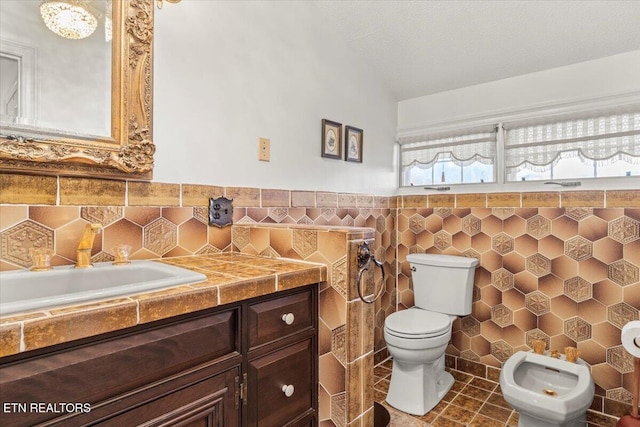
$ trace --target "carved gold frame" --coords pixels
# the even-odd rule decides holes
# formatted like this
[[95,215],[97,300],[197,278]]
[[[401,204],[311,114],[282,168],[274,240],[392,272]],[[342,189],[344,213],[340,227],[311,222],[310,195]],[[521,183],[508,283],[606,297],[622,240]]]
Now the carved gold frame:
[[25,173],[82,176],[97,176],[115,178],[152,179],[155,146],[152,140],[152,77],[153,59],[152,55],[153,27],[153,0],[124,0],[113,2],[113,48],[111,104],[112,128],[111,137],[93,137],[77,136],[36,129],[14,129],[4,128],[0,130],[0,171]]

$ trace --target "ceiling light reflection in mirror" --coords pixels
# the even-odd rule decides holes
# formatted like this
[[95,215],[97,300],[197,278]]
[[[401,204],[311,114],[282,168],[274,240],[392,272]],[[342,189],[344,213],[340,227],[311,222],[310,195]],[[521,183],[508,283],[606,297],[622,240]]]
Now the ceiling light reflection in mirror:
[[70,39],[83,39],[93,34],[98,25],[98,21],[95,15],[89,11],[83,2],[76,0],[68,0],[64,1],[58,0],[42,0],[40,7],[40,12],[44,22],[48,29],[61,36]]
[[11,78],[3,77],[0,82],[0,96],[3,103],[7,102],[13,86],[17,88],[17,114],[6,114],[7,109],[1,109],[0,122],[3,128],[14,128],[50,130],[52,134],[84,135],[103,137],[111,137],[111,65],[112,61],[111,24],[111,2],[107,0],[84,1],[78,0],[1,0],[0,7],[2,22],[0,29],[0,57],[19,61],[18,72],[13,74]]

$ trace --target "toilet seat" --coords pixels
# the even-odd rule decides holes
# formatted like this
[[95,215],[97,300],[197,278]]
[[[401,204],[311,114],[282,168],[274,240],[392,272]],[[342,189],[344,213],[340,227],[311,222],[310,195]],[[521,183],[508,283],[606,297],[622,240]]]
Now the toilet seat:
[[420,309],[413,308],[393,313],[386,318],[384,326],[386,332],[399,338],[412,339],[420,339],[437,337],[449,333],[451,328],[452,318],[445,314]]

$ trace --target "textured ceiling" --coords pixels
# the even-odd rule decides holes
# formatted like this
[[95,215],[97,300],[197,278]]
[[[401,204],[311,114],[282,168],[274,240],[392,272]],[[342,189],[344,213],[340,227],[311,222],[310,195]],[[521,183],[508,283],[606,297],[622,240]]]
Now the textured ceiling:
[[362,58],[389,86],[397,101],[608,56],[624,52],[640,49],[640,1],[482,1],[314,1],[332,29],[343,38],[351,50]]

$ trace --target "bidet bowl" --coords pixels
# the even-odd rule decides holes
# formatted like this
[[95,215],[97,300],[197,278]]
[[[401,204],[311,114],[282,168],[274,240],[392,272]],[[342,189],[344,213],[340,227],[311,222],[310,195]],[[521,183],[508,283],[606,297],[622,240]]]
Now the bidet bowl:
[[559,424],[579,417],[584,414],[592,402],[595,388],[589,369],[584,362],[574,363],[544,355],[540,355],[530,352],[520,351],[511,356],[504,364],[500,376],[500,383],[504,398],[512,407],[522,414],[527,414],[535,418]]
[[564,396],[574,390],[578,382],[578,375],[571,372],[561,371],[527,361],[525,361],[518,366],[514,373],[514,379],[516,384],[529,390],[542,392],[543,394],[550,395]]

